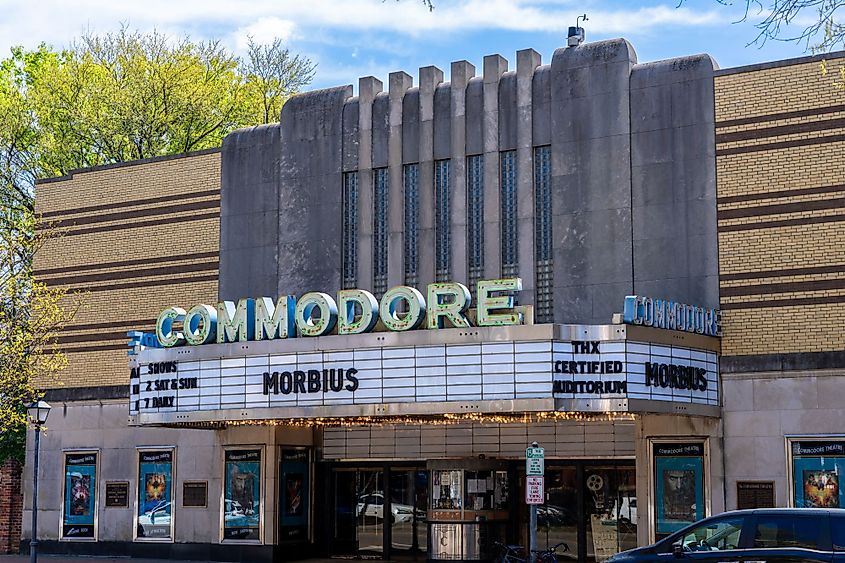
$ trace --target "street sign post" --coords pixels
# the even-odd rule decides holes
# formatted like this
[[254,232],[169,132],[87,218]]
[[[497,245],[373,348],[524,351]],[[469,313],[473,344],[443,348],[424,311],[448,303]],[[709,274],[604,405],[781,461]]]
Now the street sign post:
[[526,478],[525,499],[530,508],[529,539],[529,557],[530,563],[535,563],[537,546],[537,505],[543,504],[545,499],[544,488],[544,457],[545,451],[535,440],[526,450]]

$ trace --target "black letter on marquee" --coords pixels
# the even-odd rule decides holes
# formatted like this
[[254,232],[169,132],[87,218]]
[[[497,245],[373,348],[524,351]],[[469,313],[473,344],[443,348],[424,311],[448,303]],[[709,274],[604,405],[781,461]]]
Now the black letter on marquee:
[[264,372],[263,377],[263,394],[268,396],[271,388],[272,388],[274,394],[278,394],[279,390],[279,385],[278,372],[273,372],[272,375],[268,372]]
[[358,388],[359,382],[357,377],[354,376],[357,374],[357,370],[353,368],[346,371],[346,378],[350,383],[345,386],[346,391],[354,392]]
[[320,381],[320,371],[313,369],[308,370],[308,392],[311,393],[319,392],[321,388]]

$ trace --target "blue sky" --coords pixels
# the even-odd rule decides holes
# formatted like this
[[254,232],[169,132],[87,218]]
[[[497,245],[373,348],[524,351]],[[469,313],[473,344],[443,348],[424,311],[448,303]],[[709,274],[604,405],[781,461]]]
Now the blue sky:
[[386,83],[388,72],[401,69],[416,77],[418,67],[434,64],[448,74],[451,60],[467,59],[480,71],[483,55],[498,53],[515,65],[515,51],[530,47],[542,54],[544,64],[549,62],[556,47],[565,46],[567,26],[574,25],[576,16],[586,12],[589,19],[584,25],[588,41],[624,36],[633,44],[641,62],[705,52],[711,54],[722,68],[806,55],[803,45],[770,41],[761,48],[746,45],[756,38],[756,30],[750,22],[733,23],[742,18],[745,0],[727,6],[712,0],[659,1],[579,0],[435,0],[435,9],[431,12],[418,0],[149,0],[138,2],[106,0],[0,0],[0,52],[6,54],[13,44],[33,47],[42,41],[62,48],[87,28],[99,33],[117,29],[122,21],[139,30],[157,29],[173,36],[187,34],[196,39],[218,39],[234,51],[242,53],[249,35],[262,42],[282,36],[293,51],[306,55],[319,64],[312,88],[356,83],[359,76],[374,75]]

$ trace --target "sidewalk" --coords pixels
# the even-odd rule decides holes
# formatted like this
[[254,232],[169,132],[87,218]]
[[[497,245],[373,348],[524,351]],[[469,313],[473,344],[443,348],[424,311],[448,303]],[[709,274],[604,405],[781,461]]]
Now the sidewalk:
[[[76,557],[63,555],[43,555],[39,554],[38,557],[39,562],[48,563],[79,563],[87,561],[93,561],[101,563],[199,563],[195,560],[191,561],[164,559],[146,559],[126,557],[108,557],[80,556]],[[0,563],[28,563],[30,560],[28,553],[27,555],[0,555]],[[344,563],[344,560],[334,559],[307,559],[299,563]]]

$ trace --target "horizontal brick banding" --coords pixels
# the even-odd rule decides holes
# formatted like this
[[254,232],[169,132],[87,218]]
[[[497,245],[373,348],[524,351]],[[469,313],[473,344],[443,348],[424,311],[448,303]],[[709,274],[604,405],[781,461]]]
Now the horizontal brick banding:
[[154,280],[142,280],[132,283],[128,282],[101,286],[84,287],[81,291],[88,292],[114,291],[118,290],[169,285],[175,285],[198,282],[209,281],[216,281],[218,278],[218,274],[196,276],[185,278],[180,277]]
[[751,230],[772,228],[788,226],[813,224],[832,223],[845,221],[845,215],[841,214],[812,217],[766,221],[742,224],[718,225],[718,232],[730,232]]
[[74,353],[119,350],[123,350],[130,351],[129,347],[127,343],[121,344],[107,344],[96,346],[82,346],[65,348],[61,346],[60,352],[68,354]]
[[105,342],[118,340],[128,348],[128,343],[129,337],[124,334],[126,333],[121,331],[115,334],[104,332],[89,334],[66,335],[58,336],[56,339],[56,344],[60,345],[84,342]]
[[720,274],[720,281],[732,281],[776,277],[797,276],[814,275],[834,273],[845,273],[845,264],[814,267],[787,269],[740,272],[729,274]]
[[735,119],[719,121],[715,124],[716,128],[725,128],[773,121],[831,114],[832,113],[845,112],[845,104],[836,104],[834,105],[826,106],[766,114]]
[[[50,223],[49,227],[56,228],[60,228],[91,224],[126,220],[144,217],[148,217],[214,208],[219,210],[220,204],[219,200],[205,200],[175,205],[156,207],[151,207],[119,212],[85,216],[61,220]],[[44,228],[40,224],[38,228]]]
[[107,210],[139,206],[146,206],[154,204],[198,198],[219,196],[219,190],[207,190],[209,191],[183,193],[144,199],[130,200],[120,202],[68,209],[45,212],[41,214],[42,218],[86,213]]
[[787,293],[793,292],[833,290],[845,288],[845,279],[827,279],[821,280],[790,282],[785,282],[724,287],[720,288],[720,296],[725,297]]
[[154,319],[141,319],[139,320],[117,321],[112,322],[98,323],[82,324],[66,325],[63,330],[68,331],[93,330],[101,329],[122,328],[126,328],[126,330],[143,330],[135,327],[154,327],[156,320]]
[[723,143],[788,135],[819,131],[830,130],[845,127],[845,118],[831,119],[800,123],[767,127],[726,133],[720,133],[716,135],[716,144]]
[[[212,262],[163,266],[151,268],[131,269],[63,277],[44,280],[47,286],[71,285],[107,281],[166,275],[180,275],[195,272],[218,271],[219,261]],[[93,290],[100,288],[89,288]]]
[[776,354],[741,355],[735,356],[722,356],[719,361],[720,372],[732,374],[755,372],[789,371],[796,370],[824,370],[845,368],[845,351],[831,351],[829,352],[807,352]]
[[794,189],[730,196],[718,197],[717,204],[723,204],[738,203],[766,199],[787,198],[791,197],[845,191],[845,183],[836,185]]
[[129,161],[98,165],[91,167],[70,170],[66,175],[55,177],[36,179],[36,186],[62,182],[74,179],[74,176],[89,173],[93,173],[127,167],[134,167],[159,162],[175,160],[220,153],[221,149],[217,147],[173,154],[157,156]]
[[722,210],[717,212],[717,219],[731,219],[760,216],[823,210],[845,208],[845,196],[840,198],[802,201],[791,203],[777,204],[756,206]]
[[776,300],[767,300],[733,303],[722,303],[719,308],[723,310],[752,309],[813,305],[822,304],[830,304],[845,303],[845,295],[836,295],[834,296],[827,296],[800,298]]
[[129,397],[129,385],[127,376],[127,385],[110,385],[86,387],[71,387],[57,388],[46,390],[44,399],[47,401],[66,402],[93,400],[121,399]]
[[62,236],[69,236],[105,232],[152,226],[171,223],[185,223],[209,219],[216,219],[220,216],[219,211],[211,213],[175,217],[122,224],[114,224],[96,227],[89,227],[69,230],[62,232]]
[[836,134],[827,136],[804,139],[799,139],[752,145],[717,149],[716,156],[722,156],[790,148],[804,146],[817,145],[845,141],[845,134]]
[[88,264],[56,268],[37,270],[34,275],[38,277],[62,273],[106,269],[133,266],[157,264],[167,262],[174,262],[192,260],[198,260],[219,257],[219,252],[203,252],[178,255],[173,255],[129,260],[103,263]]

